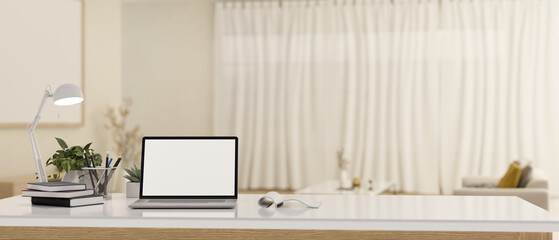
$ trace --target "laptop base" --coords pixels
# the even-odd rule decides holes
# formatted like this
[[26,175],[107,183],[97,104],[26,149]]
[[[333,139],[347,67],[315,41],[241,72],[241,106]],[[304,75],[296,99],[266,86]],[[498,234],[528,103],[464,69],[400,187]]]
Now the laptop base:
[[152,199],[139,199],[133,203],[128,207],[138,209],[231,209],[236,207],[236,199],[227,199],[225,200],[221,199],[219,200],[213,199]]

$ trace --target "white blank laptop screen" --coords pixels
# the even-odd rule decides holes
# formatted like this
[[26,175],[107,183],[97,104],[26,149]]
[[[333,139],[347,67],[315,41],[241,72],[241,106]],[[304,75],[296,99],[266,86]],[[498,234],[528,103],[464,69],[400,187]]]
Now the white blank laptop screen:
[[236,144],[234,139],[145,139],[144,147],[143,178],[143,196],[235,196],[236,148]]

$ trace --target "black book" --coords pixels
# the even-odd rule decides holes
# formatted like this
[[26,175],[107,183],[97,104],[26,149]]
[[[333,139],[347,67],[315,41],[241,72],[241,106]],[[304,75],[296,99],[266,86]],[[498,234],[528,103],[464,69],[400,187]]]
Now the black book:
[[51,192],[58,191],[72,191],[85,190],[86,186],[85,184],[74,183],[70,182],[66,182],[60,181],[62,182],[42,182],[28,183],[28,189],[32,190],[45,191]]
[[103,196],[96,196],[93,195],[89,196],[80,197],[72,198],[59,198],[37,197],[31,197],[32,204],[41,205],[59,206],[66,207],[72,207],[92,205],[99,204],[103,204]]

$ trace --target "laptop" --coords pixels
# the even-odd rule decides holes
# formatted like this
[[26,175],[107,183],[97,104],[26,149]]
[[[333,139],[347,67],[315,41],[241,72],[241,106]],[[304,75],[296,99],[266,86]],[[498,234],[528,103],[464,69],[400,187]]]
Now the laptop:
[[132,208],[235,208],[237,197],[238,137],[158,137],[148,136],[142,138],[142,153],[140,191],[139,199],[129,206]]

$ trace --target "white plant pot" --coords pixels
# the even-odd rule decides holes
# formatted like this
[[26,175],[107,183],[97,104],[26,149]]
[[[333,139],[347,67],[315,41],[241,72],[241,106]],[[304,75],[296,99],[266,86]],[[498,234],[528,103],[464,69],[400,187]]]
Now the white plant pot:
[[140,188],[140,183],[138,182],[127,182],[126,185],[126,194],[127,198],[139,198]]
[[[93,188],[90,177],[87,171],[79,170],[70,170],[69,172],[65,173],[62,179],[62,181],[67,182],[79,183],[86,184],[86,188],[88,189],[92,189]],[[83,177],[79,177],[83,175]]]

